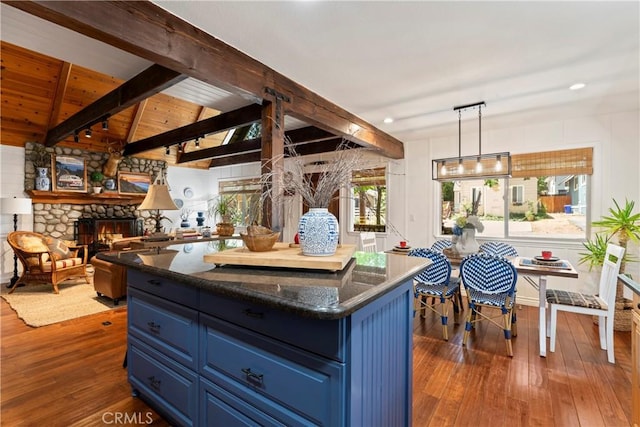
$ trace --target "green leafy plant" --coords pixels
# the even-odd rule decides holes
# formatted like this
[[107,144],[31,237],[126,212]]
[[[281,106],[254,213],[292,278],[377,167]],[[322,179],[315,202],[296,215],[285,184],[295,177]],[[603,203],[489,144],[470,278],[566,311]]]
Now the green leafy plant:
[[90,179],[93,183],[98,184],[100,184],[104,178],[104,176],[102,172],[98,171],[92,171],[90,175]]
[[232,223],[233,218],[237,211],[236,199],[234,195],[226,194],[219,196],[211,201],[209,206],[208,213],[209,218],[220,218],[222,223]]
[[582,243],[587,252],[582,252],[578,254],[581,256],[578,263],[589,265],[589,271],[603,265],[607,246],[611,238],[609,234],[596,233],[594,239]]
[[[612,237],[617,237],[618,243],[621,247],[625,248],[625,256],[621,264],[620,273],[625,273],[625,262],[637,262],[637,259],[628,255],[626,250],[629,239],[636,242],[640,241],[640,213],[633,213],[635,202],[625,199],[625,206],[621,208],[617,201],[613,199],[615,208],[609,208],[610,216],[603,216],[601,220],[592,222],[593,226],[601,228]],[[623,295],[623,285],[619,280],[616,289],[617,300],[621,301],[624,300]]]

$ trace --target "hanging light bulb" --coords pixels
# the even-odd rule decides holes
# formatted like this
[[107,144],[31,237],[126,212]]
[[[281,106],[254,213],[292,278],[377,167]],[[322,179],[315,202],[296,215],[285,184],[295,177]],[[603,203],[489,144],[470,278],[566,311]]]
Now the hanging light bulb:
[[503,166],[502,163],[502,159],[501,155],[497,155],[496,163],[495,168],[496,171],[498,172],[502,171]]
[[77,131],[75,131],[74,134],[74,142],[78,143],[79,141],[79,136]]
[[481,158],[479,155],[477,158],[476,168],[475,169],[476,173],[482,173],[483,167],[482,168]]
[[91,138],[92,134],[92,132],[90,128],[87,128],[85,131],[85,137],[87,138]]
[[167,146],[165,151],[165,155],[169,155],[170,153],[170,148],[171,147]]
[[104,119],[102,122],[102,130],[106,131],[107,130],[109,129],[108,120],[109,119]]
[[458,163],[458,174],[460,174],[460,175],[464,173],[463,159],[461,158],[459,158]]
[[195,147],[198,148],[199,148],[200,144],[199,137],[196,137],[195,142]]
[[443,161],[441,164],[441,175],[443,175],[443,176],[447,174],[446,164],[447,163]]

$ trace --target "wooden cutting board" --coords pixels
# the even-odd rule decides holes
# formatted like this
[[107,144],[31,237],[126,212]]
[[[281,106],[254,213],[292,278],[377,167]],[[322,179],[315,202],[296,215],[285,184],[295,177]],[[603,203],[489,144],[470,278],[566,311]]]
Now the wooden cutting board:
[[289,247],[288,243],[277,242],[271,251],[263,252],[253,252],[245,247],[231,249],[215,253],[205,254],[204,257],[205,262],[216,264],[225,264],[249,266],[280,267],[291,268],[312,269],[331,270],[335,271],[343,269],[352,257],[356,249],[356,245],[339,245],[334,255],[318,257],[302,255],[302,250],[298,247]]

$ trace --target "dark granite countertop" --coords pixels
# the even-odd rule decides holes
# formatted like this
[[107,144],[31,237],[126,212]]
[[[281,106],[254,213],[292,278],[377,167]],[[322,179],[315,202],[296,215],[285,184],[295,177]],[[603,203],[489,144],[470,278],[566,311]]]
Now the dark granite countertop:
[[628,276],[624,274],[620,274],[618,277],[628,288],[632,290],[635,294],[640,295],[640,283],[637,282]]
[[275,308],[302,316],[321,319],[338,319],[349,315],[395,288],[407,279],[416,275],[431,263],[427,259],[390,254],[357,252],[343,270],[335,272],[314,270],[261,267],[217,266],[204,262],[203,256],[221,249],[242,246],[242,240],[231,239],[218,242],[198,242],[174,245],[161,249],[98,253],[97,258],[163,277],[219,295]]

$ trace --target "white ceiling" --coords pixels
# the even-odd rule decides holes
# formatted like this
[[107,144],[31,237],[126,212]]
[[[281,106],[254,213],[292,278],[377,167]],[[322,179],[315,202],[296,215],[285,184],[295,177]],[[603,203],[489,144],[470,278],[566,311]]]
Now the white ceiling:
[[[484,100],[482,129],[557,118],[638,110],[640,78],[640,3],[635,1],[619,2],[478,2],[445,1],[381,2],[297,1],[277,2],[201,1],[154,1],[159,5],[392,135],[404,142],[423,141],[432,136],[457,131],[457,114],[451,108]],[[130,78],[150,63],[28,15],[2,4],[1,39],[120,78]],[[244,105],[247,101],[189,79],[168,93],[225,111]],[[588,85],[580,91],[569,91],[568,87],[578,81]],[[463,113],[463,121],[468,118],[477,127],[477,113]],[[396,120],[390,124],[383,123],[385,116]]]

